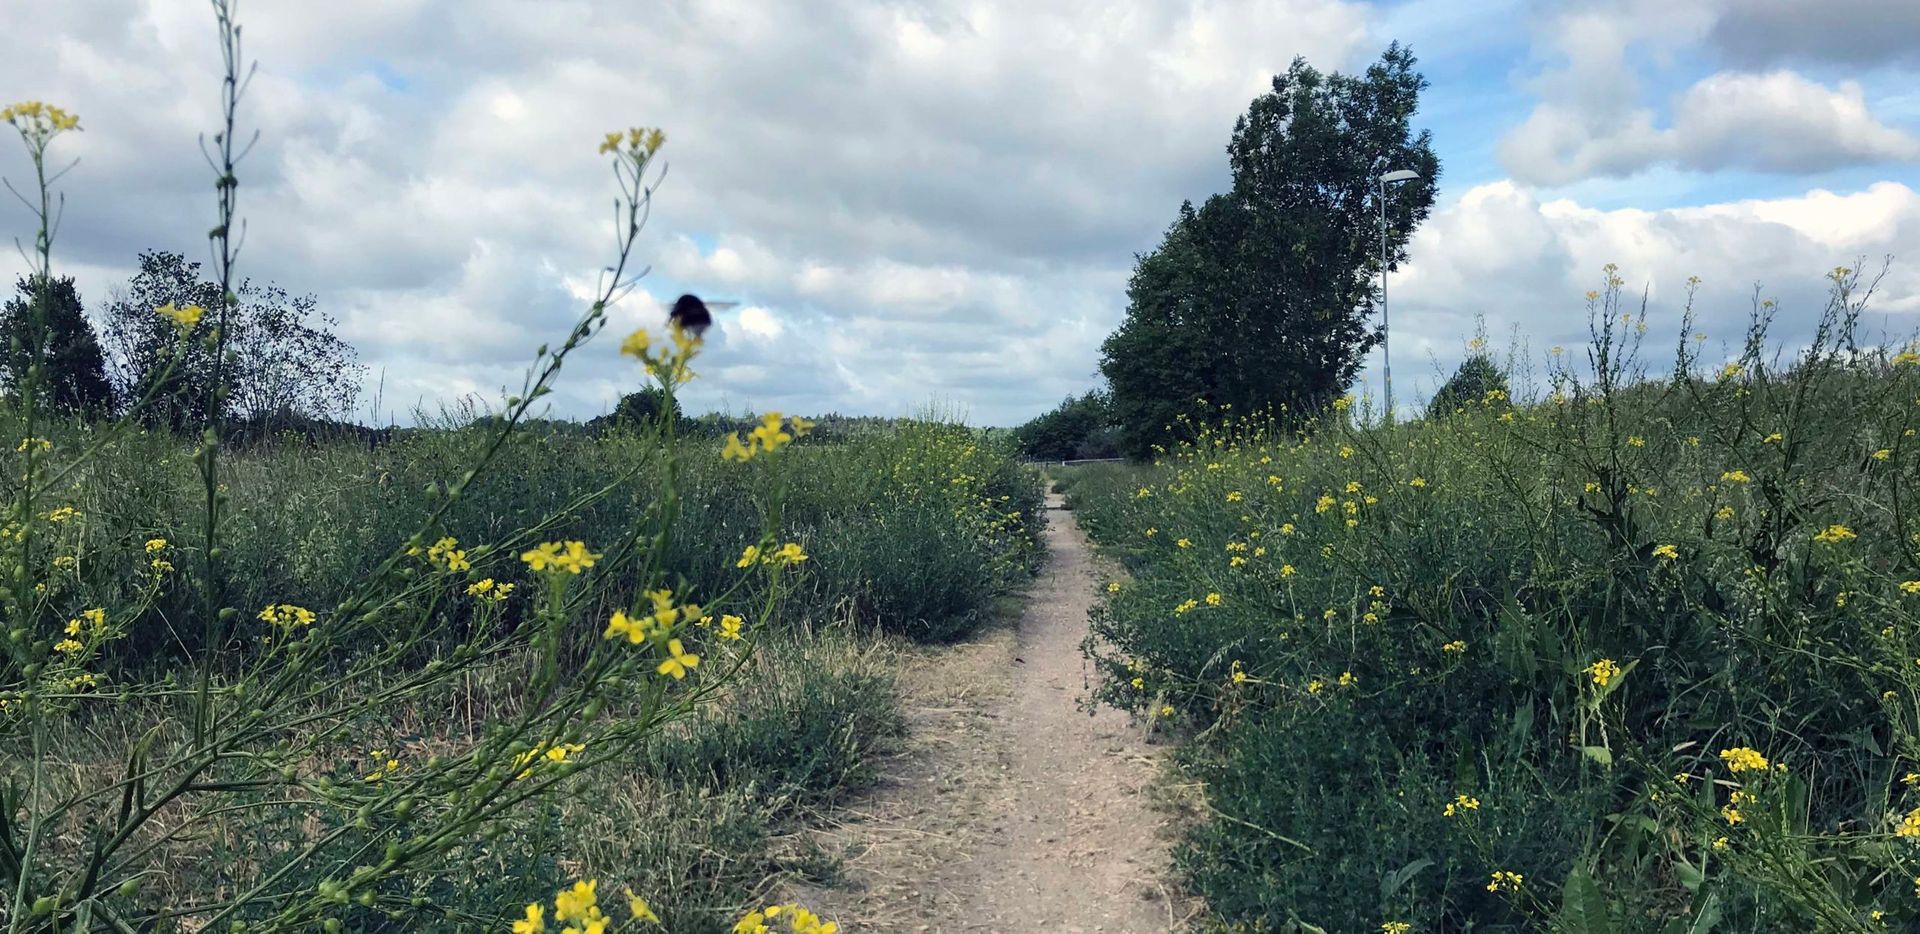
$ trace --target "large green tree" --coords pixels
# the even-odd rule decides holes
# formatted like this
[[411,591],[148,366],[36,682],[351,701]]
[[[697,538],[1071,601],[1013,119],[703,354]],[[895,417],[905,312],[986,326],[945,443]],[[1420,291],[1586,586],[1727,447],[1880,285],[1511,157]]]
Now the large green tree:
[[[363,370],[353,347],[332,332],[337,321],[319,311],[313,295],[296,296],[273,284],[241,283],[227,318],[227,361],[217,368],[208,336],[215,326],[221,294],[218,284],[202,277],[199,264],[167,251],[146,251],[139,255],[139,270],[105,309],[104,339],[112,366],[110,374],[124,398],[138,399],[151,395],[154,402],[142,414],[151,421],[179,428],[201,427],[207,420],[210,390],[217,377],[227,391],[226,413],[236,424],[267,431],[349,416],[357,399]],[[153,309],[168,304],[201,306],[208,311],[183,343],[172,321],[155,314]]]
[[1412,169],[1420,178],[1386,189],[1384,204],[1389,266],[1404,259],[1407,240],[1432,209],[1440,167],[1428,133],[1410,125],[1426,83],[1410,50],[1395,43],[1362,75],[1322,74],[1298,58],[1236,123],[1228,149],[1233,186],[1197,208],[1185,203],[1159,248],[1137,258],[1125,321],[1103,346],[1102,365],[1127,453],[1140,458],[1181,434],[1180,416],[1202,419],[1230,404],[1234,412],[1270,411],[1285,420],[1317,413],[1348,389],[1381,333],[1372,320],[1380,273],[1381,199],[1378,177],[1386,170]]
[[0,347],[5,354],[0,376],[9,395],[18,395],[26,383],[31,365],[37,360],[41,365],[40,391],[42,400],[61,411],[95,417],[111,414],[114,407],[113,391],[105,375],[102,351],[94,330],[87,318],[72,278],[55,278],[43,289],[38,279],[22,278],[17,282],[17,295],[0,310]]

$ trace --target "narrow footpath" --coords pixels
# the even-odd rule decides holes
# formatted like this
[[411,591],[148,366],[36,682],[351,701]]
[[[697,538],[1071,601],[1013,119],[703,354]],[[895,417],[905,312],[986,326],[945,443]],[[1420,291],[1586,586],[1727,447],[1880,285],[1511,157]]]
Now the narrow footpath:
[[816,844],[844,861],[845,879],[802,895],[851,932],[1164,932],[1182,929],[1191,911],[1169,888],[1163,815],[1148,799],[1155,781],[1164,780],[1156,749],[1124,714],[1103,707],[1088,715],[1091,671],[1080,651],[1098,584],[1084,536],[1056,493],[1048,495],[1047,559],[1017,626],[985,632],[973,642],[913,652],[900,679],[911,733],[896,757],[884,764],[882,784],[872,795],[841,814],[845,822],[817,833]]

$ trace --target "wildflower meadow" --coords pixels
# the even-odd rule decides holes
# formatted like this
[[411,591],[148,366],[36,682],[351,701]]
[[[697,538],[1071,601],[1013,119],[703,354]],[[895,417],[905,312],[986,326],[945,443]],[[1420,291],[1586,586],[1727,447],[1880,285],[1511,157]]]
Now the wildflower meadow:
[[[831,934],[838,925],[770,891],[771,880],[831,873],[829,857],[781,842],[783,829],[871,782],[874,755],[900,731],[889,654],[900,637],[945,640],[977,627],[1034,566],[1040,487],[1005,446],[933,417],[815,443],[812,422],[771,411],[730,436],[685,437],[671,400],[699,371],[703,338],[691,327],[602,336],[608,309],[633,287],[635,249],[660,175],[665,133],[644,127],[607,133],[599,147],[618,186],[614,252],[573,328],[534,354],[523,388],[485,418],[412,428],[378,439],[287,436],[233,444],[225,429],[228,316],[239,303],[244,101],[251,74],[230,2],[215,2],[224,122],[206,138],[218,224],[209,233],[220,302],[153,307],[171,336],[162,371],[196,355],[215,362],[197,430],[184,434],[150,427],[151,392],[113,420],[79,418],[48,405],[38,361],[5,408],[4,654],[0,680],[0,916],[7,931],[513,930],[516,934],[656,929]],[[28,165],[35,310],[19,353],[43,362],[62,199],[85,196],[84,173],[66,175],[60,148],[68,134],[115,132],[36,100],[0,110]],[[587,353],[624,356],[632,380],[669,402],[662,415],[590,438],[527,429],[567,362]]]
[[1783,347],[1769,332],[1782,309],[1757,301],[1747,334],[1697,334],[1690,312],[1662,325],[1623,299],[1614,269],[1588,298],[1591,344],[1551,350],[1521,384],[1439,404],[1423,418],[1386,425],[1346,397],[1310,423],[1276,413],[1213,412],[1149,469],[1108,464],[1071,468],[1060,478],[1081,521],[1125,570],[1108,584],[1088,646],[1101,671],[1102,697],[1183,737],[1181,767],[1201,788],[1175,856],[1181,873],[1221,923],[1243,930],[1873,931],[1920,925],[1920,528],[1913,516],[1915,430],[1920,429],[1920,353],[1862,342],[1871,277],[1838,268],[1808,344]]

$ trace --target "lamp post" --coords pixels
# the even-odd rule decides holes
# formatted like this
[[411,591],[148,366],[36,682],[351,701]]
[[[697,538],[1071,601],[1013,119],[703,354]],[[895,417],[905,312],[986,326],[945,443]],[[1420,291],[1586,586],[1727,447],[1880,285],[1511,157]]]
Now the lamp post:
[[1415,171],[1402,169],[1388,172],[1378,177],[1378,197],[1380,216],[1380,244],[1382,267],[1383,367],[1385,392],[1386,420],[1391,423],[1394,412],[1391,381],[1390,344],[1390,330],[1387,283],[1388,268],[1387,233],[1385,192],[1387,186],[1417,179],[1421,176]]

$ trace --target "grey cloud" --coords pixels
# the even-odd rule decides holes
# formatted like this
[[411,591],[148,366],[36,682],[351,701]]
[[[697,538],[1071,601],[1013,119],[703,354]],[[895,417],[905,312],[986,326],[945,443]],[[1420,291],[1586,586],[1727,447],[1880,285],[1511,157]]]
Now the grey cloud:
[[[1648,105],[1639,77],[1639,58],[1670,63],[1744,23],[1774,22],[1784,39],[1787,5],[1806,12],[1807,21],[1793,20],[1800,41],[1853,28],[1840,24],[1848,12],[1830,5],[1768,0],[1719,0],[1678,6],[1658,0],[1593,0],[1541,10],[1535,29],[1542,69],[1526,82],[1541,98],[1531,114],[1499,142],[1500,161],[1514,177],[1534,184],[1559,185],[1590,178],[1628,176],[1659,165],[1673,165],[1704,172],[1739,169],[1779,173],[1815,172],[1844,166],[1920,162],[1920,137],[1876,118],[1862,85],[1849,81],[1826,84],[1785,69],[1722,71],[1666,96],[1663,110]],[[1898,36],[1919,13],[1890,12],[1889,31]],[[1741,59],[1743,66],[1771,65],[1775,59]],[[1835,18],[1833,22],[1811,22],[1814,16]]]
[[[671,171],[636,259],[657,264],[662,287],[714,288],[761,305],[784,327],[777,341],[717,335],[691,397],[698,404],[779,405],[798,410],[905,411],[938,394],[989,420],[1015,420],[1088,383],[1097,339],[1118,319],[1130,254],[1152,246],[1181,198],[1203,196],[1222,183],[1221,141],[1248,99],[1296,53],[1341,68],[1368,49],[1365,7],[1345,0],[1159,4],[1135,8],[1057,8],[1014,2],[772,4],[571,0],[528,7],[508,1],[346,0],[325,4],[245,5],[249,51],[263,62],[243,116],[264,138],[239,175],[249,238],[241,273],[319,295],[385,382],[389,408],[515,387],[532,345],[565,332],[610,244],[608,170],[591,152],[600,131],[637,122],[666,127]],[[213,28],[198,0],[103,0],[0,9],[0,32],[56,36],[0,63],[0,82],[79,110],[88,131],[62,144],[84,155],[57,261],[107,284],[147,246],[200,252],[211,220],[210,176],[192,142],[214,119]],[[584,350],[553,399],[558,411],[593,415],[637,381],[607,342]],[[713,238],[735,252],[727,269],[679,237]]]
[[1861,67],[1892,64],[1920,66],[1920,5],[1899,0],[1731,0],[1706,39],[1728,62],[1744,68],[1763,69],[1786,63],[1826,64]]
[[[1648,346],[1656,368],[1669,357],[1680,323],[1688,277],[1703,279],[1695,306],[1698,328],[1710,336],[1710,348],[1738,347],[1755,287],[1781,303],[1774,339],[1789,347],[1806,338],[1825,299],[1827,270],[1863,259],[1876,272],[1884,256],[1920,257],[1920,191],[1889,181],[1846,195],[1817,191],[1798,197],[1662,210],[1594,210],[1566,201],[1545,201],[1508,181],[1476,187],[1436,215],[1414,236],[1409,267],[1392,282],[1395,361],[1418,360],[1420,364],[1396,366],[1396,393],[1404,404],[1416,386],[1429,393],[1465,355],[1476,317],[1483,315],[1496,350],[1516,332],[1524,338],[1537,365],[1555,344],[1578,356],[1588,337],[1583,294],[1600,286],[1603,264],[1617,263],[1635,308],[1643,289],[1649,300]],[[1920,265],[1897,259],[1865,321],[1869,335],[1904,338],[1920,327]],[[1378,367],[1368,373],[1367,385],[1379,392]]]

